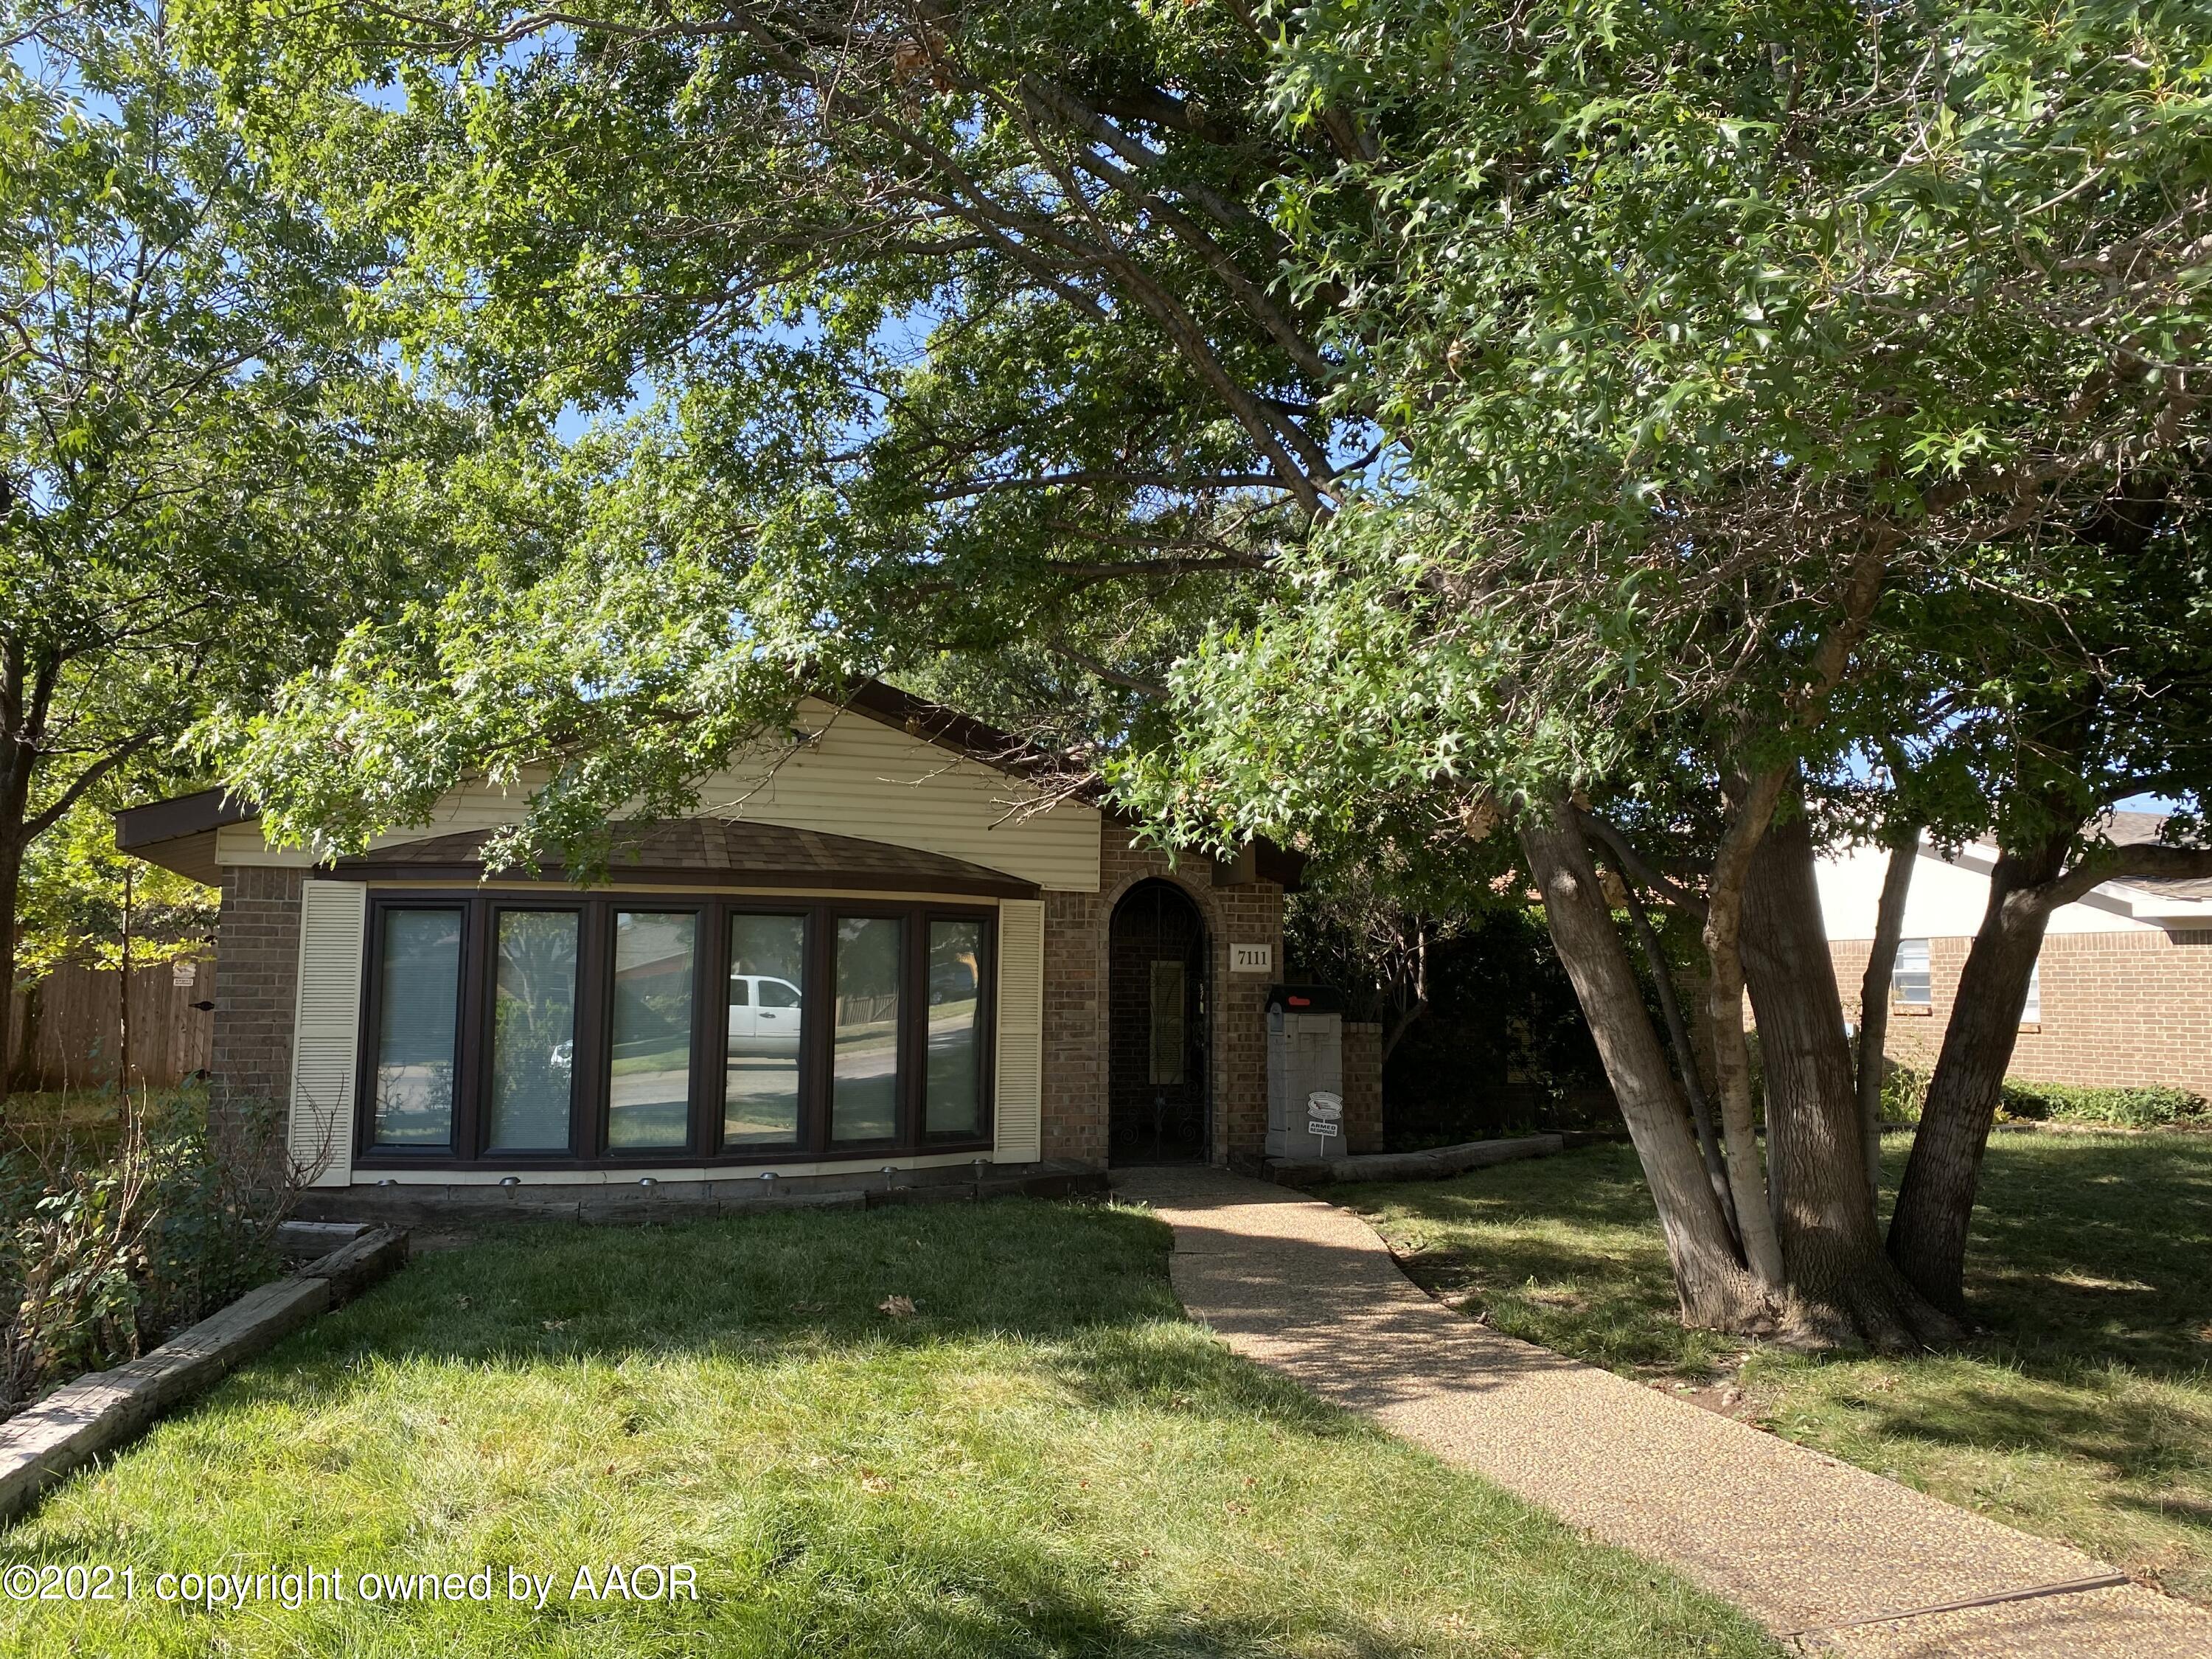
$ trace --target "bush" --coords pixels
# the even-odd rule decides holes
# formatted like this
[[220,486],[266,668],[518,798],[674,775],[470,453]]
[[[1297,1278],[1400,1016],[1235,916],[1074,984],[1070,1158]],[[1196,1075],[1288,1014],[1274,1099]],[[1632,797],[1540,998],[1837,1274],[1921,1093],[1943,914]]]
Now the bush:
[[2016,1121],[2051,1121],[2140,1128],[2207,1122],[2208,1103],[2204,1097],[2187,1091],[2169,1087],[2094,1087],[2008,1079],[2003,1086],[2000,1118]]
[[1911,1067],[1885,1060],[1880,1103],[1881,1121],[1890,1124],[1917,1124],[1922,1115],[1929,1079],[1927,1074]]
[[[2118,1127],[2212,1127],[2212,1108],[2203,1097],[2175,1087],[2094,1087],[2010,1079],[2003,1084],[1998,1121],[2054,1121]],[[1916,1124],[1920,1121],[1929,1078],[1925,1072],[1886,1061],[1881,1103],[1882,1121],[1892,1124]]]
[[0,1158],[0,1418],[74,1376],[133,1357],[276,1272],[275,1230],[297,1195],[297,1178],[271,1150],[281,1145],[281,1115],[265,1101],[227,1100],[225,1156],[217,1157],[211,1143],[207,1092],[191,1089],[117,1103],[122,1121],[112,1146],[99,1139],[21,1139]]

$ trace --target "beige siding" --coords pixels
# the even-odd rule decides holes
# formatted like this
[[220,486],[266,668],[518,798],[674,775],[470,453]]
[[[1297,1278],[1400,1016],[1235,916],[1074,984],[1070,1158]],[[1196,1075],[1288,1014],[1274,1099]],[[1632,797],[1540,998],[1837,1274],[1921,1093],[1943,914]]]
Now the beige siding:
[[345,1186],[350,1182],[351,1109],[356,1067],[366,892],[357,883],[310,880],[303,890],[289,1147],[295,1164],[316,1172],[313,1186]]
[[[801,709],[800,726],[818,735],[805,744],[787,746],[739,763],[702,785],[701,811],[733,818],[848,836],[948,855],[1006,872],[1049,890],[1097,891],[1101,816],[1093,808],[1069,802],[1024,817],[1018,810],[1035,795],[1018,780],[870,718],[811,700]],[[519,820],[536,777],[528,775],[509,788],[475,782],[448,793],[426,825],[377,838],[378,847],[460,831],[495,829]],[[306,854],[270,850],[252,823],[218,830],[216,860],[231,865],[306,863]]]
[[998,1042],[994,1109],[994,1160],[1006,1164],[1035,1162],[1040,1156],[1041,1125],[1044,928],[1042,901],[1002,901],[1000,910],[997,1014]]

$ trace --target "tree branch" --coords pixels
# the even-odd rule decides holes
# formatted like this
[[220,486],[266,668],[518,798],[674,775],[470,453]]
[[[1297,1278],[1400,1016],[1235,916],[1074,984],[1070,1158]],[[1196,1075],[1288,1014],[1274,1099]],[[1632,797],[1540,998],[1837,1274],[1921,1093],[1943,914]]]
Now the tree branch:
[[2052,911],[2077,900],[2106,882],[2135,879],[2188,879],[2212,878],[2212,848],[2184,848],[2157,845],[2140,845],[2109,849],[2092,849],[2075,867],[2036,890],[2037,902]]

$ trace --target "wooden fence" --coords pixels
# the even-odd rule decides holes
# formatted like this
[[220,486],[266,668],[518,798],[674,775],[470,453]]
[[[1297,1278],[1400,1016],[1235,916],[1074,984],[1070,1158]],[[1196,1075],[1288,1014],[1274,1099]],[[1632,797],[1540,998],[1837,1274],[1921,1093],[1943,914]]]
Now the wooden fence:
[[[12,1087],[21,1091],[91,1088],[116,1081],[120,1054],[117,973],[64,963],[28,989],[12,994],[9,1030],[13,1064],[7,1068]],[[173,1084],[210,1065],[213,1013],[193,1005],[213,1000],[213,961],[203,958],[133,969],[130,986],[131,1083],[157,1086]]]

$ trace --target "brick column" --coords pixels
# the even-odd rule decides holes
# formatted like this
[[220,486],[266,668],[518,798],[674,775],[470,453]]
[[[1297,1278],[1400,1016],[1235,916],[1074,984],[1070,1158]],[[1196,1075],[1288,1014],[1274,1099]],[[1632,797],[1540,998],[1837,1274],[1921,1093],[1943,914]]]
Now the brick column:
[[1100,894],[1049,892],[1045,894],[1042,1066],[1041,1152],[1045,1159],[1073,1159],[1095,1168],[1106,1164],[1108,1142],[1108,1085],[1105,914]]
[[223,869],[213,992],[216,1006],[211,1065],[218,1086],[234,1096],[260,1097],[283,1104],[289,1093],[303,872],[289,868],[245,866]]

